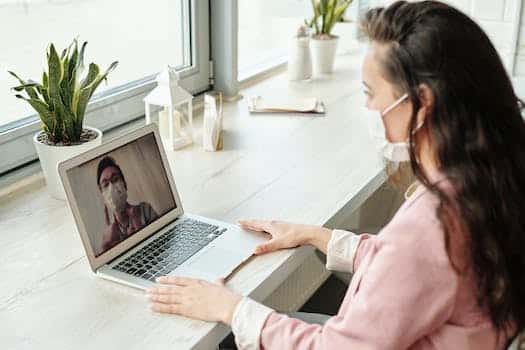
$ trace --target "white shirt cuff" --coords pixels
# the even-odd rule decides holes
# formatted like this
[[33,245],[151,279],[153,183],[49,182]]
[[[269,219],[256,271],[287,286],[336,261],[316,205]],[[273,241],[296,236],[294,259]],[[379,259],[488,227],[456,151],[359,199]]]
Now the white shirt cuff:
[[331,238],[327,246],[326,268],[329,270],[353,273],[353,265],[354,259],[361,237],[361,236],[349,231],[339,230],[333,230]]
[[243,297],[236,307],[233,314],[231,327],[234,335],[236,344],[239,350],[260,350],[260,337],[262,329],[268,317],[274,310],[247,297]]

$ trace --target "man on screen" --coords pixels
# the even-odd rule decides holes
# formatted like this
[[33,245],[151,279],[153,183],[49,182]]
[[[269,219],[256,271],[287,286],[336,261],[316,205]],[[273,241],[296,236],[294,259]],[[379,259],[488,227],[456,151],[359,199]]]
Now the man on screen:
[[105,207],[104,211],[107,228],[104,234],[102,245],[102,252],[106,251],[158,218],[158,215],[150,204],[145,202],[141,202],[137,205],[133,205],[127,202],[127,184],[121,169],[112,157],[106,156],[99,162],[97,172],[97,184],[103,198]]

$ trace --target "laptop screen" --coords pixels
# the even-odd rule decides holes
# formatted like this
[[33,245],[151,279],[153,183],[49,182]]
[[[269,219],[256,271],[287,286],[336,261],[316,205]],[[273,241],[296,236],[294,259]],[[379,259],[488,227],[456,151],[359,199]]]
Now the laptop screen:
[[156,220],[166,213],[176,208],[176,203],[163,164],[158,146],[154,134],[150,133],[98,157],[68,170],[67,175],[83,222],[96,257],[114,247]]

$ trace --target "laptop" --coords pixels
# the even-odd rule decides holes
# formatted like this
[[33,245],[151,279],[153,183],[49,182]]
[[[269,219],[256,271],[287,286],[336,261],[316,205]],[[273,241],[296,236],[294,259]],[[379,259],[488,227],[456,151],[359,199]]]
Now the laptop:
[[100,277],[142,289],[151,288],[157,277],[165,275],[191,277],[214,281],[220,278],[225,278],[238,266],[251,256],[255,247],[268,239],[267,235],[243,230],[239,226],[201,216],[185,213],[173,178],[156,124],[149,124],[137,130],[59,164],[58,169],[70,207],[92,270]]

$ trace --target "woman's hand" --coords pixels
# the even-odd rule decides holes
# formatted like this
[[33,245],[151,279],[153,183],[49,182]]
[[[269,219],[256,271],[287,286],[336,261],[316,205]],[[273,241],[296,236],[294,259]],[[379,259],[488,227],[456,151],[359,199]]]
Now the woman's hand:
[[281,221],[249,220],[239,220],[240,228],[267,233],[272,237],[269,241],[262,244],[256,247],[254,254],[258,255],[263,254],[277,250],[296,247],[301,245],[310,244],[315,246],[322,251],[326,253],[326,247],[331,235],[331,230],[322,227],[306,225],[294,224]]
[[163,286],[147,290],[146,293],[148,298],[151,302],[151,309],[155,312],[176,314],[191,318],[207,321],[222,322],[226,324],[231,325],[234,310],[242,297],[239,295],[227,289],[222,280],[217,283],[212,283],[202,280],[190,278],[163,276],[156,280]]

